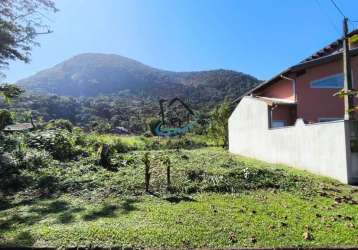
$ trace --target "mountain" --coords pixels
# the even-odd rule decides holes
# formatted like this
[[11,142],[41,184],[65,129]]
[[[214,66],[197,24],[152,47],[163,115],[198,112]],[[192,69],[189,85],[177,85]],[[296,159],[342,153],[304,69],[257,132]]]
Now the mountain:
[[[132,133],[140,134],[148,130],[148,121],[159,118],[160,109],[159,100],[178,97],[186,102],[201,118],[200,128],[196,133],[206,133],[210,111],[217,105],[225,100],[232,100],[261,82],[254,77],[243,73],[223,69],[192,72],[173,72],[154,68],[128,58],[111,54],[95,54],[80,54],[53,67],[42,71],[32,76],[16,82],[27,90],[25,95],[22,95],[11,103],[10,109],[16,113],[20,120],[27,118],[29,111],[35,120],[67,119],[76,125],[89,130],[101,132],[113,132],[118,127],[124,127]],[[169,102],[165,102],[163,108],[168,119],[177,118],[183,120],[188,119],[187,113],[180,112],[180,107],[168,106]],[[0,108],[8,108],[7,104],[0,99]]]
[[212,101],[221,100],[224,98],[232,98],[257,85],[260,81],[254,77],[246,74],[229,70],[220,69],[216,70],[192,72],[174,72],[157,69],[146,65],[134,60],[122,56],[111,54],[101,54],[89,53],[75,56],[51,68],[42,71],[34,75],[17,82],[17,84],[30,91],[41,92],[65,96],[86,97],[117,94],[125,91],[135,94],[139,94],[158,98],[187,97],[191,99],[199,98],[204,101]]

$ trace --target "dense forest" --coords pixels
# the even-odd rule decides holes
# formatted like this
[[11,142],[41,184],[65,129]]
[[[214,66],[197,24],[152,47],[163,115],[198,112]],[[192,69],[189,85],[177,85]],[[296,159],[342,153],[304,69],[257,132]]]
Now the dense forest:
[[225,101],[230,101],[257,85],[260,81],[250,75],[228,70],[217,70],[197,72],[172,72],[155,69],[130,59],[117,55],[95,54],[81,54],[51,68],[38,73],[33,76],[19,81],[18,84],[27,91],[9,104],[5,102],[0,102],[0,108],[5,108],[12,111],[17,122],[27,122],[32,116],[36,122],[48,121],[55,119],[65,119],[70,121],[74,124],[83,128],[100,132],[115,132],[118,127],[124,128],[131,133],[139,134],[148,130],[148,124],[151,119],[159,118],[159,100],[164,99],[169,100],[175,97],[181,98],[203,119],[208,118],[208,114],[219,104]]

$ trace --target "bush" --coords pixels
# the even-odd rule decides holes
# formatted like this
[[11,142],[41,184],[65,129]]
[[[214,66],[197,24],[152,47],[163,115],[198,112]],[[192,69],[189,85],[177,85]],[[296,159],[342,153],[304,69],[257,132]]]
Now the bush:
[[4,109],[0,109],[0,130],[2,130],[8,125],[12,124],[13,122],[13,120],[10,112],[9,111]]
[[42,195],[47,195],[55,192],[58,188],[59,182],[57,178],[53,176],[49,175],[41,175],[37,182],[36,188],[39,189]]
[[15,150],[21,146],[19,145],[25,144],[24,139],[24,137],[17,134],[16,133],[7,135],[0,132],[0,151],[7,152],[11,152]]
[[147,131],[142,135],[147,138],[154,136],[153,135],[151,132]]
[[52,120],[47,123],[45,127],[45,129],[65,129],[70,132],[74,131],[73,130],[73,125],[70,121],[63,119],[59,119],[55,120]]
[[156,135],[155,130],[155,129],[160,122],[161,122],[160,120],[156,118],[151,118],[153,119],[149,119],[147,122],[147,124],[151,133],[154,135]]
[[31,182],[28,177],[26,177],[22,176],[19,168],[17,159],[11,154],[10,153],[6,153],[0,152],[0,190],[4,192],[12,192],[17,191],[23,188],[24,188]]
[[55,159],[63,161],[71,159],[76,156],[82,153],[81,149],[75,145],[75,136],[66,130],[55,129],[55,130],[42,131],[29,134],[28,143],[29,147],[46,150],[52,155]]
[[110,133],[112,129],[112,128],[111,124],[105,121],[101,120],[97,120],[97,121],[91,123],[91,128],[92,130],[97,132],[100,133]]
[[166,148],[171,149],[192,149],[199,148],[207,146],[204,142],[198,141],[193,138],[192,138],[185,136],[185,137],[174,139],[169,139],[166,143]]
[[47,151],[34,149],[29,149],[27,150],[26,150],[22,159],[19,164],[21,168],[32,170],[37,170],[37,169],[49,167],[53,161],[52,157]]

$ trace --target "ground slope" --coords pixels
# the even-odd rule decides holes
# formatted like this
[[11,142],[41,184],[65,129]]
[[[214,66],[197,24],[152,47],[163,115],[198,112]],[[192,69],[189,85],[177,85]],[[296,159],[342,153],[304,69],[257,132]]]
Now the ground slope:
[[[0,245],[55,246],[124,246],[147,247],[213,247],[220,248],[245,247],[312,246],[341,246],[358,245],[358,231],[357,226],[358,212],[357,205],[358,195],[356,189],[332,180],[282,166],[269,164],[232,155],[220,148],[203,148],[190,150],[161,150],[149,151],[151,161],[153,162],[151,188],[153,194],[144,194],[143,166],[140,161],[146,151],[133,151],[125,154],[126,163],[117,171],[107,171],[89,164],[83,159],[76,165],[51,166],[40,171],[59,177],[57,190],[63,190],[63,185],[78,187],[74,190],[55,194],[51,197],[39,197],[32,195],[30,191],[14,196],[3,197],[0,210]],[[165,183],[165,167],[160,163],[163,156],[171,158],[173,193],[167,193]],[[136,139],[130,142],[133,148],[143,149],[144,145],[142,139]]]

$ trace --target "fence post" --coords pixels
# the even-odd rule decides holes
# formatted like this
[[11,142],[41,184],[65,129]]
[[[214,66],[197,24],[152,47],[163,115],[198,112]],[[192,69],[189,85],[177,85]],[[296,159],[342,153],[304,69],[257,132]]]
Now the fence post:
[[171,187],[171,165],[170,158],[168,157],[166,157],[163,162],[166,167],[167,181],[167,190],[169,191]]
[[150,165],[149,152],[146,152],[144,155],[142,160],[145,166],[145,191],[148,192],[149,192],[150,178]]

